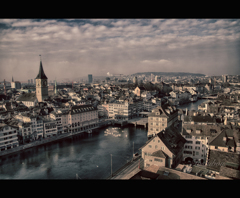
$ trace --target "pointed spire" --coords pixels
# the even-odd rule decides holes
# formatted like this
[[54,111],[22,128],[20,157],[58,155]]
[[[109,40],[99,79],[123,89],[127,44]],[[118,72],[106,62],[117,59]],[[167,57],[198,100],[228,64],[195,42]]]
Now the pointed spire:
[[56,77],[55,80],[55,94],[57,94],[57,86]]
[[41,55],[39,55],[40,57],[40,63],[39,72],[36,78],[37,79],[48,79],[45,74],[43,68],[42,64]]

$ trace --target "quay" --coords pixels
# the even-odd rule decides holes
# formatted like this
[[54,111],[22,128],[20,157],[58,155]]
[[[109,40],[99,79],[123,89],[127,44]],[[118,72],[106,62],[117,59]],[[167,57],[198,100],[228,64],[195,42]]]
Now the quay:
[[[93,129],[94,130],[111,125],[117,124],[121,124],[121,126],[124,126],[130,124],[134,124],[135,126],[140,125],[144,125],[145,129],[147,126],[147,118],[138,117],[130,120],[124,120],[122,121],[114,119],[108,119],[102,120],[98,123],[99,125],[98,127],[94,127],[87,130],[83,130],[78,132],[74,132],[72,133],[70,132],[59,135],[41,140],[42,141],[36,141],[25,144],[8,150],[2,151],[0,153],[0,157],[18,152],[22,151],[26,149],[38,146],[52,142],[62,139],[67,138],[72,138],[77,135],[84,134],[91,134]],[[89,131],[90,129],[90,133]]]
[[[61,139],[68,138],[72,138],[77,135],[89,134],[89,130],[85,131],[75,132],[72,133],[70,132],[59,135],[52,137],[44,139],[43,139],[40,141],[35,141],[27,144],[21,145],[17,147],[9,149],[10,150],[1,151],[0,153],[0,157],[11,154],[22,151],[26,149],[42,145],[52,142],[57,141]],[[91,128],[91,134],[93,130],[98,128],[100,127],[93,127],[95,128]]]

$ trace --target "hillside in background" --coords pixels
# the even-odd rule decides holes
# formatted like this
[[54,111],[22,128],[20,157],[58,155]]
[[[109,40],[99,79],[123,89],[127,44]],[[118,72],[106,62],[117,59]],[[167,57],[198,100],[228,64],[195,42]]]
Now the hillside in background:
[[194,73],[178,72],[141,72],[133,74],[132,75],[132,76],[137,75],[150,75],[152,74],[162,76],[160,75],[169,76],[185,76],[189,75],[194,76],[205,76],[204,74]]

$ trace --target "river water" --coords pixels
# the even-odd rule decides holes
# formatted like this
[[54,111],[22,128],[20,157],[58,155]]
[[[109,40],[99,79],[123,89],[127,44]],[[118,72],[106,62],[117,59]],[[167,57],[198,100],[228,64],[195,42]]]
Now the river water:
[[[113,172],[117,170],[131,159],[133,155],[133,152],[138,152],[138,150],[147,140],[147,130],[143,128],[127,125],[129,126],[123,127],[110,126],[102,128],[92,134],[87,134],[75,137],[72,139],[64,139],[51,143],[28,149],[12,155],[5,156],[0,158],[0,179],[76,179],[76,173],[82,179],[104,179],[111,174],[111,153],[112,155],[112,168]],[[177,107],[183,109],[188,108],[188,110],[197,109],[198,105],[206,100],[199,100],[199,101],[183,105]],[[113,134],[106,134],[107,131]]]

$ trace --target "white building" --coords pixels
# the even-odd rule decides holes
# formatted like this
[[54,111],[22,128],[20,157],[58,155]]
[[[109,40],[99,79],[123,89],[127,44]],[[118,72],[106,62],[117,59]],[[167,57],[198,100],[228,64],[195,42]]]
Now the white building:
[[17,136],[18,132],[18,128],[16,127],[14,127],[4,123],[0,123],[0,151],[8,150],[9,149],[19,146],[18,138]]
[[68,114],[67,115],[67,121],[68,125],[67,126],[66,125],[64,130],[66,129],[70,132],[74,133],[75,132],[81,132],[79,131],[86,132],[90,132],[94,129],[99,127],[98,109],[94,107],[91,105],[80,105],[78,106],[72,106],[70,109]]
[[44,138],[55,136],[58,134],[57,122],[58,121],[53,119],[49,118],[51,119],[44,119],[43,122],[43,134]]
[[[24,123],[30,123],[31,132],[32,133],[27,135],[29,135],[33,134],[32,137],[32,139],[38,139],[43,137],[43,121],[41,117],[36,115],[34,115],[27,113],[21,113],[17,115],[15,115],[15,119],[16,119]],[[23,135],[24,137],[24,132]]]
[[216,136],[221,130],[220,126],[214,125],[205,125],[187,124],[183,124],[182,133],[182,135],[187,141],[184,146],[183,156],[183,160],[188,161],[192,161],[200,163],[203,165],[206,163],[209,148],[208,141],[209,143],[209,138]]

